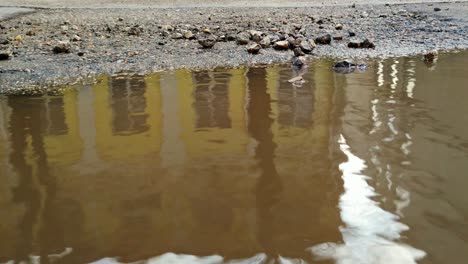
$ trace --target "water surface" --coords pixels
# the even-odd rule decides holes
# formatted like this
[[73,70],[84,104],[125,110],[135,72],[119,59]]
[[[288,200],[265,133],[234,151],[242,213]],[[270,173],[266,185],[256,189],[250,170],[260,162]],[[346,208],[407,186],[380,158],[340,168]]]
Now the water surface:
[[467,52],[440,55],[439,63],[427,66],[418,58],[395,58],[372,62],[368,71],[348,74],[333,73],[330,61],[315,61],[302,73],[306,83],[294,85],[286,81],[299,73],[285,66],[196,72],[179,71],[159,73],[145,77],[103,76],[98,84],[70,91],[59,97],[0,97],[0,263],[287,263],[358,263],[362,264],[465,263],[468,257],[468,197],[465,190],[468,185],[468,123]]

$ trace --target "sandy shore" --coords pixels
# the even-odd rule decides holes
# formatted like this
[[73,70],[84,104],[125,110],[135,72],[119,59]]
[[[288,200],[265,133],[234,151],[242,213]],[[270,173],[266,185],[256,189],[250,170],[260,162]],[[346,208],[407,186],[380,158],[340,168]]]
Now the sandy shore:
[[[261,49],[257,55],[247,53],[247,45],[239,45],[236,40],[239,33],[251,30],[260,31],[262,38],[267,37],[278,40],[291,38],[310,42],[329,33],[332,39],[330,44],[321,45],[317,43],[316,48],[307,56],[311,64],[314,58],[325,57],[361,59],[420,54],[432,49],[443,50],[468,49],[468,2],[463,2],[427,4],[404,4],[339,6],[242,8],[238,7],[182,8],[122,8],[40,9],[35,12],[0,22],[0,44],[1,50],[9,49],[12,59],[0,61],[0,93],[16,93],[44,91],[43,87],[64,85],[78,81],[89,80],[97,74],[127,72],[143,74],[161,70],[184,68],[193,69],[202,69],[288,62],[293,55],[292,50],[276,50],[270,47]],[[347,47],[349,42],[358,42],[367,39],[376,45],[374,49],[355,49]],[[69,53],[53,53],[60,41],[68,41],[70,46]],[[215,39],[216,43],[212,49],[202,49],[198,41],[207,38]],[[184,38],[188,32],[193,35],[188,39]],[[250,44],[256,39],[250,35]]]

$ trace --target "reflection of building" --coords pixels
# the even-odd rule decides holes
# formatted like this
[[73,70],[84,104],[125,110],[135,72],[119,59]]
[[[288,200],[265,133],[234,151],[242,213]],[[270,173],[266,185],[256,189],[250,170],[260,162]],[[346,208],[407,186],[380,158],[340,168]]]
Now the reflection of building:
[[229,115],[229,90],[228,83],[229,85],[230,74],[226,73],[206,72],[195,72],[193,75],[194,86],[193,97],[194,102],[193,106],[197,115],[196,128],[203,128],[216,127],[221,128],[231,128],[231,121]]
[[[20,239],[34,233],[33,246],[24,250],[24,254],[32,253],[36,255],[61,252],[67,246],[75,250],[64,259],[64,263],[81,263],[107,256],[121,256],[123,261],[132,261],[172,251],[200,255],[212,255],[214,250],[229,258],[249,257],[259,252],[301,258],[310,257],[303,249],[319,242],[340,240],[338,229],[340,221],[336,205],[342,188],[330,144],[334,137],[333,120],[330,116],[334,94],[329,75],[312,68],[304,77],[308,82],[302,87],[291,88],[281,81],[286,71],[274,67],[267,69],[239,69],[209,73],[192,73],[184,71],[156,74],[143,78],[103,77],[94,87],[83,87],[80,93],[69,92],[62,98],[36,99],[34,106],[19,115],[18,110],[30,101],[7,100],[16,117],[26,117],[32,109],[37,111],[36,123],[19,122],[13,124],[11,115],[6,115],[2,127],[9,133],[3,141],[14,143],[6,150],[0,148],[0,161],[13,166],[8,174],[27,183],[20,191],[30,205],[11,199],[15,183],[6,188],[1,200],[12,212],[5,228],[0,225],[0,238]],[[18,243],[0,247],[0,255],[15,258]],[[59,227],[54,241],[45,241],[54,225]],[[11,131],[31,127],[35,128],[12,138]],[[19,162],[13,162],[13,155],[3,155],[12,151]],[[45,123],[47,129],[37,129]]]
[[122,135],[145,132],[148,128],[147,121],[148,115],[145,111],[147,106],[146,99],[144,95],[146,91],[146,86],[144,78],[126,78],[112,77],[110,84],[110,97],[112,113],[112,127],[114,135]]

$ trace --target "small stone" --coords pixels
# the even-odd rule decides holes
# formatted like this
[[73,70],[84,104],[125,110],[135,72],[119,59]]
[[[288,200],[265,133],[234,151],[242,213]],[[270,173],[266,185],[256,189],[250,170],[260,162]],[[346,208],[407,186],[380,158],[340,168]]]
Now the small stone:
[[237,35],[236,41],[238,45],[245,45],[249,43],[251,37],[250,33],[246,32],[242,32]]
[[325,45],[329,45],[331,43],[331,39],[332,39],[330,34],[329,34],[322,36],[318,37],[315,39],[315,43]]
[[135,26],[128,29],[128,35],[131,36],[138,36],[142,33],[142,29],[139,27]]
[[299,57],[293,57],[292,61],[292,65],[296,67],[299,67],[300,68],[306,65],[306,61],[305,57],[301,56],[297,56]]
[[270,47],[271,43],[271,40],[269,36],[267,36],[263,38],[259,43],[260,44],[262,48],[266,48]]
[[343,29],[343,25],[341,24],[337,24],[335,27],[336,30],[342,30]]
[[348,47],[351,48],[362,48],[369,49],[369,48],[373,49],[375,48],[375,44],[371,42],[367,39],[365,39],[361,42],[357,41],[351,41],[348,43]]
[[56,54],[61,53],[71,53],[71,46],[69,42],[61,41],[53,48],[53,52]]
[[431,63],[436,61],[438,57],[438,51],[436,50],[432,50],[430,51],[424,55],[424,61],[427,62],[431,62]]
[[81,41],[81,37],[77,36],[79,35],[75,35],[72,37],[72,41],[76,42]]
[[5,50],[0,50],[0,61],[3,60],[9,60],[11,58],[12,54],[10,50],[8,49],[3,49]]
[[78,52],[77,55],[81,57],[82,55],[83,57],[85,53],[83,52]]
[[171,38],[174,39],[182,39],[184,36],[180,33],[175,33],[173,34],[172,34]]
[[258,54],[259,52],[262,48],[260,44],[256,43],[252,44],[247,47],[247,51],[252,54]]
[[290,49],[295,49],[297,46],[296,39],[293,37],[289,37],[288,39],[287,37],[288,44]]
[[434,10],[436,12],[441,11],[441,8],[435,7]]
[[35,36],[36,34],[34,31],[30,30],[31,31],[27,31],[26,34],[28,36]]
[[343,36],[339,35],[340,36],[335,36],[334,35],[333,40],[338,41],[339,41],[343,40]]
[[206,34],[211,34],[211,30],[209,28],[205,28],[201,31]]
[[7,45],[11,42],[7,39],[5,38],[0,38],[0,45]]
[[185,39],[194,39],[196,38],[194,34],[193,35],[192,31],[188,31],[184,33],[183,36]]
[[250,31],[246,31],[250,34],[252,40],[258,43],[259,42],[262,40],[264,34],[263,33],[263,32],[255,30],[248,30]]
[[334,66],[334,68],[349,68],[354,67],[357,65],[351,61],[347,60],[344,60],[342,61],[337,62]]
[[304,56],[305,54],[300,47],[296,47],[293,51],[294,52],[294,56],[298,57],[300,56]]
[[274,43],[273,48],[277,50],[285,50],[289,49],[289,42],[286,40],[282,40],[284,41],[278,41]]
[[314,40],[312,39],[310,39],[306,41],[302,41],[299,45],[299,46],[304,53],[309,54],[311,53],[316,46]]
[[305,81],[301,75],[297,76],[287,81],[290,83],[297,84],[299,85],[304,83]]
[[173,31],[174,29],[175,28],[170,25],[164,25],[160,28],[164,31]]
[[19,42],[23,41],[23,37],[21,35],[17,35],[15,38],[15,41]]
[[352,31],[350,31],[348,32],[350,37],[352,37],[356,36],[356,33]]
[[216,43],[217,40],[213,37],[208,37],[206,38],[201,39],[197,42],[205,49],[209,49],[213,47]]
[[233,35],[231,34],[229,34],[226,36],[226,40],[229,41],[235,41],[236,39],[237,38]]

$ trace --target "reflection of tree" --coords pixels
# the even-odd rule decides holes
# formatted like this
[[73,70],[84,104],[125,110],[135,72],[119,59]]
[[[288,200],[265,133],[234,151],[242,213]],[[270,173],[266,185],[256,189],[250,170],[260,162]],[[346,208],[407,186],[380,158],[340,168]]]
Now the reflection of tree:
[[146,108],[146,100],[144,95],[146,91],[146,85],[143,77],[125,78],[126,79],[113,77],[110,84],[111,90],[111,105],[113,117],[112,124],[113,134],[118,135],[135,134],[144,132],[149,129],[147,122],[148,116],[145,112]]
[[[48,254],[64,251],[66,229],[79,233],[82,216],[79,205],[68,203],[58,206],[55,200],[57,185],[56,179],[50,173],[50,167],[48,163],[46,149],[44,145],[44,122],[48,122],[48,131],[52,135],[61,134],[65,126],[63,107],[55,107],[53,111],[58,111],[62,109],[62,113],[56,113],[51,117],[44,119],[47,114],[47,103],[54,102],[50,100],[32,100],[28,98],[10,98],[8,102],[12,110],[10,122],[11,145],[12,149],[10,156],[10,161],[18,175],[18,183],[13,192],[13,202],[24,204],[26,212],[19,224],[21,237],[16,241],[17,249],[15,260],[19,261],[27,259],[30,254],[40,254],[42,263],[48,263]],[[60,100],[55,100],[59,102],[64,103]]]
[[275,245],[274,234],[270,234],[273,229],[274,219],[273,208],[279,201],[283,186],[274,164],[274,153],[277,146],[273,140],[273,135],[271,128],[273,120],[270,116],[271,110],[271,101],[270,96],[267,92],[266,77],[266,70],[259,68],[253,68],[248,71],[247,76],[249,81],[248,90],[249,100],[247,108],[248,116],[248,130],[252,138],[256,140],[258,144],[255,153],[255,157],[261,170],[261,175],[257,183],[255,191],[256,198],[257,214],[258,240],[263,247],[266,254],[272,257],[276,257],[279,249],[278,245]]
[[193,74],[194,84],[195,82],[194,93],[194,101],[193,105],[197,114],[196,127],[201,128],[217,127],[220,128],[231,128],[231,120],[229,116],[229,88],[228,86],[231,75],[228,73],[219,73],[199,72]]
[[285,69],[280,72],[280,81],[278,89],[278,103],[279,111],[278,122],[284,126],[291,126],[305,128],[312,126],[312,114],[314,110],[313,95],[310,85],[294,86],[286,80],[291,78],[291,69]]

